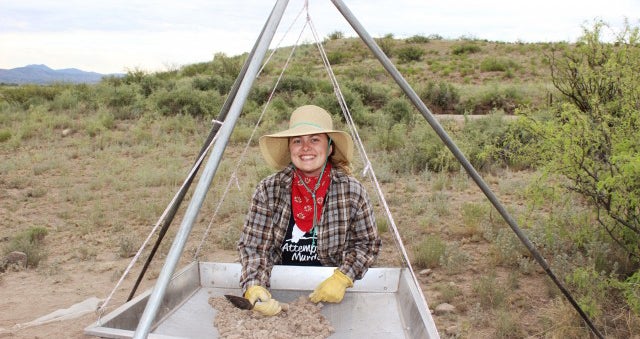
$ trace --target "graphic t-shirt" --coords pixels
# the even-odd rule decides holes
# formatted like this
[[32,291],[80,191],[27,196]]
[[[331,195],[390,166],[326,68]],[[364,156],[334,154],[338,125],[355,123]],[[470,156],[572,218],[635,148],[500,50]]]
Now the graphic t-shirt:
[[310,266],[321,266],[317,253],[316,238],[317,237],[312,228],[309,232],[302,231],[295,223],[293,216],[290,219],[289,226],[282,245],[282,264],[285,265]]

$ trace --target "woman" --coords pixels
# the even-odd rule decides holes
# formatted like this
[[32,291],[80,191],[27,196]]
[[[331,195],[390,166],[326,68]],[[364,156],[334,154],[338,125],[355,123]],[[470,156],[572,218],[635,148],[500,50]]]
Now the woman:
[[277,301],[268,292],[273,264],[298,265],[335,266],[334,273],[315,288],[309,297],[312,302],[339,302],[343,299],[346,288],[353,287],[353,281],[361,279],[377,257],[381,245],[371,205],[364,187],[350,173],[349,168],[353,152],[353,142],[349,134],[334,130],[330,114],[320,107],[309,105],[297,108],[291,115],[289,129],[260,138],[260,149],[268,165],[280,171],[262,180],[256,188],[238,245],[242,269],[240,284],[250,302],[256,303],[253,309],[265,315],[275,315],[282,309]]

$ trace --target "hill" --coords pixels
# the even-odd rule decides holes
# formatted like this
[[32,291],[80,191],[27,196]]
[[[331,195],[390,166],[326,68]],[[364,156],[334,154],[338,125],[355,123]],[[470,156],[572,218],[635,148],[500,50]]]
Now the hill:
[[99,83],[105,75],[95,72],[90,72],[72,68],[55,70],[45,65],[36,65],[35,64],[11,69],[0,69],[0,83],[11,84],[49,84],[58,82],[73,83]]

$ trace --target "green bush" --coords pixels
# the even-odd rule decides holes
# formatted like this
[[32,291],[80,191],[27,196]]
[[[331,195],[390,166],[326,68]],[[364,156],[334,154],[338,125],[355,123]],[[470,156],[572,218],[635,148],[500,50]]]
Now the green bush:
[[7,129],[3,129],[1,130],[0,131],[0,143],[3,142],[4,142],[10,139],[12,135],[11,131]]
[[636,271],[633,275],[626,279],[622,288],[623,294],[630,308],[636,315],[640,315],[640,271]]
[[463,43],[456,45],[452,47],[452,54],[457,55],[471,54],[480,52],[481,50],[480,46],[473,42],[463,42]]
[[418,244],[414,250],[414,263],[419,268],[435,268],[440,266],[440,261],[446,250],[446,244],[441,238],[435,235],[428,236]]
[[281,79],[276,90],[276,93],[292,93],[296,91],[299,91],[306,94],[310,94],[316,90],[316,84],[314,80],[308,77],[302,76],[291,76],[289,77],[285,77]]
[[75,91],[70,89],[68,89],[63,91],[54,98],[50,105],[51,109],[56,110],[65,110],[72,109],[78,106],[79,100]]
[[419,43],[421,44],[428,43],[430,42],[430,38],[422,35],[415,35],[407,39],[406,40],[407,43]]
[[161,114],[166,115],[186,114],[196,117],[210,117],[216,114],[222,102],[222,98],[218,93],[209,91],[194,91],[189,88],[181,87],[171,91],[161,90],[155,93],[151,97],[156,107]]
[[182,67],[180,71],[181,74],[187,77],[194,77],[203,74],[209,74],[213,73],[212,63],[208,62],[201,62],[203,63],[198,63],[187,65]]
[[616,37],[615,43],[603,42],[602,31],[606,26],[598,21],[592,30],[586,30],[577,45],[556,51],[551,55],[552,81],[568,101],[558,107],[553,119],[547,122],[532,122],[531,127],[544,141],[547,150],[548,170],[567,179],[565,185],[570,190],[579,193],[596,208],[597,221],[604,231],[634,259],[636,267],[640,266],[640,151],[640,113],[638,106],[640,95],[640,78],[636,77],[640,64],[640,27],[630,27],[628,23]]
[[223,53],[217,53],[214,55],[214,59],[211,65],[213,69],[213,73],[221,76],[235,79],[239,74],[242,67],[243,62],[241,57],[228,57]]
[[492,111],[501,110],[509,114],[513,114],[517,108],[527,103],[526,99],[519,88],[515,85],[499,86],[496,84],[488,86],[474,96],[460,102],[456,109],[459,113],[480,114],[486,114]]
[[393,50],[394,40],[391,38],[384,37],[386,38],[380,38],[375,40],[377,44],[383,52],[388,58],[392,58],[394,55]]
[[228,94],[233,86],[234,80],[230,78],[225,78],[218,75],[214,75],[212,76],[197,76],[193,78],[192,82],[194,88],[201,91],[216,90],[219,94],[224,95]]
[[425,54],[424,50],[418,47],[412,46],[408,46],[406,47],[400,48],[397,53],[399,59],[401,63],[407,63],[413,61],[420,61],[424,55]]
[[460,96],[458,90],[453,85],[443,82],[436,83],[429,81],[427,86],[418,90],[418,94],[422,101],[435,113],[453,113],[460,101]]
[[39,105],[54,100],[55,97],[68,87],[63,85],[23,85],[19,86],[0,86],[0,98],[12,104],[18,105],[25,109],[26,109],[33,105]]
[[379,109],[386,105],[388,101],[390,96],[388,87],[384,85],[380,84],[376,82],[354,81],[346,83],[346,87],[352,90],[359,95],[364,105],[368,106],[375,110],[375,109]]
[[331,65],[335,65],[343,63],[347,59],[349,55],[346,52],[338,50],[339,51],[332,51],[327,53],[327,57],[329,62]]
[[328,39],[331,40],[336,40],[343,39],[344,37],[344,33],[340,31],[333,31],[328,35]]
[[137,99],[138,85],[123,85],[111,88],[105,93],[106,97],[106,103],[108,107],[115,108],[124,108],[133,105]]
[[406,99],[402,98],[393,98],[382,108],[381,112],[386,115],[392,118],[392,123],[403,123],[409,126],[413,126],[415,119],[415,114],[412,105]]
[[483,72],[506,72],[513,69],[518,68],[517,64],[513,61],[502,58],[489,57],[482,60],[480,66],[480,70]]
[[36,267],[39,265],[40,261],[46,258],[46,251],[44,247],[44,237],[48,234],[48,230],[44,227],[33,226],[11,238],[4,250],[5,254],[15,251],[24,252],[27,256],[27,265],[30,267]]

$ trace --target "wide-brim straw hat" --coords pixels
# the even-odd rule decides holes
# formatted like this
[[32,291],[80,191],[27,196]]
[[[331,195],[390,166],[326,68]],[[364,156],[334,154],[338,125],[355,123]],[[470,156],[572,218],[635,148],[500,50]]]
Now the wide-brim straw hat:
[[331,116],[328,112],[320,107],[312,105],[306,105],[298,108],[292,112],[289,123],[289,129],[272,134],[262,136],[259,140],[260,150],[268,165],[278,170],[283,169],[291,163],[291,158],[289,150],[289,137],[326,133],[331,138],[334,149],[333,159],[336,161],[342,161],[350,164],[352,160],[354,147],[353,141],[351,137],[348,133],[333,129],[333,124]]

